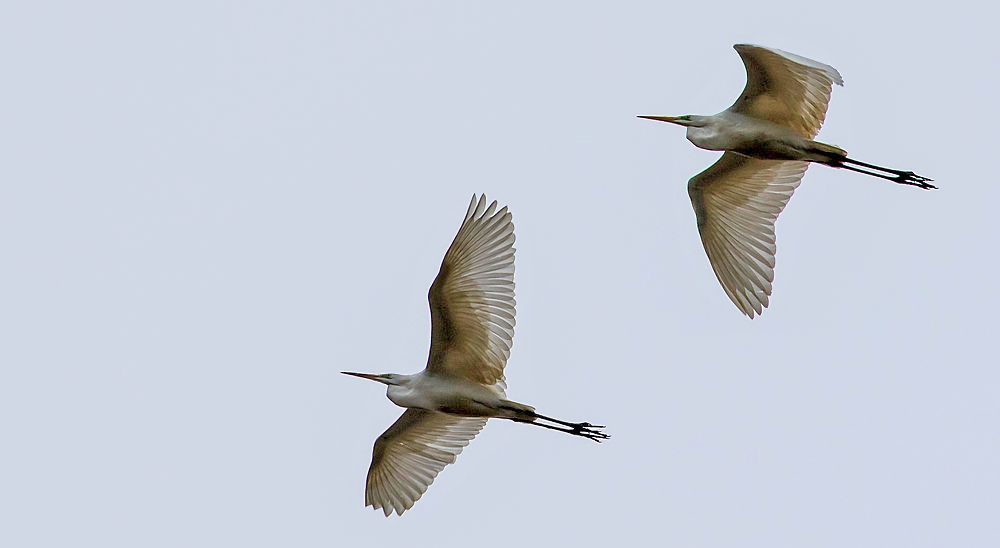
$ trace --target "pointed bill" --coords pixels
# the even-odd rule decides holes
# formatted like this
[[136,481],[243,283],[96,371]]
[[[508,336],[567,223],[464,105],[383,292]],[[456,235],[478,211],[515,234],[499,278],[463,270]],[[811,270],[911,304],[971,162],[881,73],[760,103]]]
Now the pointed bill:
[[343,374],[380,382],[386,382],[382,375],[374,374],[361,373],[351,372],[340,372]]
[[652,120],[657,121],[668,122],[678,124],[680,124],[680,117],[668,116],[636,116],[639,118]]

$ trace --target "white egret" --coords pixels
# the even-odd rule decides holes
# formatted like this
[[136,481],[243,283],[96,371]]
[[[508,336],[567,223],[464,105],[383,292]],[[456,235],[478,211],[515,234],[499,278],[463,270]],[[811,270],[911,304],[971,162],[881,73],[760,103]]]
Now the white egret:
[[382,510],[387,517],[394,511],[400,515],[417,501],[443,468],[454,461],[463,448],[479,433],[489,418],[500,418],[533,424],[598,441],[608,438],[599,425],[567,422],[538,414],[533,407],[506,399],[504,369],[511,349],[515,323],[514,276],[514,225],[506,206],[498,211],[495,200],[488,207],[485,195],[478,200],[474,194],[464,221],[446,254],[428,295],[431,314],[431,343],[426,369],[414,375],[343,373],[387,384],[387,398],[408,410],[376,440],[366,486],[366,505]]
[[774,224],[811,162],[849,170],[925,189],[933,189],[929,179],[910,172],[881,167],[852,159],[839,147],[813,141],[825,118],[833,84],[843,85],[841,74],[831,66],[780,50],[751,45],[739,44],[734,46],[746,66],[747,83],[741,96],[726,110],[711,116],[639,116],[643,118],[687,126],[686,138],[699,148],[725,152],[717,162],[690,180],[688,186],[703,244],[715,274],[729,297],[743,313],[752,318],[766,307],[772,290],[775,244]]

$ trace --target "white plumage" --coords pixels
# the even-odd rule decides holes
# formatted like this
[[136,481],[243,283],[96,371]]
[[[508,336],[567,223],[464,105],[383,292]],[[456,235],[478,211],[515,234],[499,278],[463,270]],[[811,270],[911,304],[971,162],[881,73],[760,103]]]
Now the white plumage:
[[817,135],[825,119],[833,84],[843,86],[844,82],[839,72],[831,66],[780,50],[751,45],[740,44],[733,46],[744,62],[747,73],[747,83],[742,94],[728,110],[784,126],[807,138],[812,138]]
[[687,126],[687,139],[700,148],[725,152],[716,163],[690,180],[688,188],[697,219],[699,231],[713,270],[728,296],[742,312],[752,318],[768,306],[773,281],[776,249],[774,226],[776,220],[800,182],[810,161],[928,189],[935,188],[928,179],[910,172],[886,168],[848,158],[845,150],[812,140],[824,122],[833,84],[843,85],[841,74],[831,66],[780,50],[750,45],[735,45],[747,70],[747,83],[741,95],[729,109],[712,116],[644,116],[640,117]]
[[432,317],[432,335],[428,366],[431,371],[456,375],[481,384],[493,384],[503,381],[503,372],[512,347],[515,321],[514,277],[514,228],[511,215],[505,207],[495,214],[496,201],[487,208],[485,198],[471,203],[464,222],[446,254],[437,277],[431,287],[428,295]]
[[809,162],[799,161],[759,160],[726,151],[718,161],[705,171],[691,179],[688,187],[703,244],[715,274],[729,297],[743,313],[752,317],[768,305],[772,287],[776,249],[774,224],[776,220],[800,182]]
[[415,409],[409,409],[375,441],[372,461],[366,481],[365,504],[382,510],[387,517],[394,511],[400,515],[418,500],[444,467],[454,462],[463,449],[484,427],[487,419],[459,417],[439,412]]
[[408,410],[376,440],[366,484],[365,502],[387,515],[406,512],[420,498],[443,468],[454,462],[463,449],[482,429],[488,418],[503,418],[561,431],[599,441],[608,437],[595,425],[562,421],[536,413],[532,407],[506,399],[504,371],[512,346],[515,322],[514,278],[514,227],[507,207],[497,210],[497,203],[473,196],[462,225],[447,252],[428,294],[432,322],[431,343],[426,369],[416,375],[344,373],[388,384],[387,397],[396,404]]

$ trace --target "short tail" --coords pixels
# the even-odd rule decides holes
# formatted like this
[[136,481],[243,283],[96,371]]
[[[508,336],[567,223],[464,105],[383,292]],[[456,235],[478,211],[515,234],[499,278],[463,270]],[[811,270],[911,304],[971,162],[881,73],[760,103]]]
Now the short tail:
[[508,400],[501,400],[501,410],[505,412],[501,417],[521,422],[533,422],[537,416],[536,412],[534,407]]
[[833,166],[838,166],[846,159],[848,155],[847,151],[835,146],[813,141],[811,144],[811,148],[810,152],[816,156],[810,160]]

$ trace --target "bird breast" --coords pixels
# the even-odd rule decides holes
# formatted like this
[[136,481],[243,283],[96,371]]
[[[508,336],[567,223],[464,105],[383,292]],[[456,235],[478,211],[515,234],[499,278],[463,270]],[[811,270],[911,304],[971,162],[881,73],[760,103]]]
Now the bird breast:
[[703,149],[720,151],[727,150],[729,142],[716,125],[702,126],[703,127],[688,126],[686,136],[689,141],[696,146]]
[[803,156],[809,148],[810,141],[798,135],[791,130],[767,120],[763,120],[731,112],[723,112],[709,118],[708,122],[699,127],[691,126],[687,128],[687,139],[700,148],[719,151],[732,151],[751,157],[762,159],[796,160],[809,159]]
[[387,397],[395,404],[401,407],[409,408],[433,410],[434,408],[432,399],[428,397],[426,391],[420,390],[415,386],[409,385],[405,386],[399,385],[389,385],[387,389]]
[[473,382],[449,377],[433,376],[424,376],[407,386],[389,385],[387,392],[388,398],[398,406],[444,412],[466,416],[493,416],[501,402],[499,396],[493,391],[486,387]]

